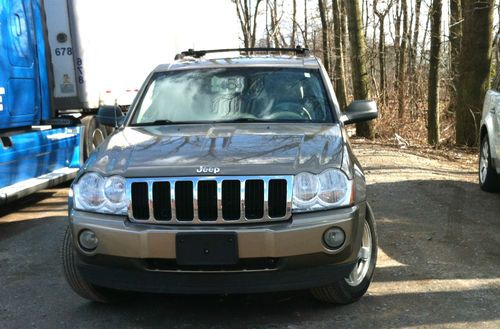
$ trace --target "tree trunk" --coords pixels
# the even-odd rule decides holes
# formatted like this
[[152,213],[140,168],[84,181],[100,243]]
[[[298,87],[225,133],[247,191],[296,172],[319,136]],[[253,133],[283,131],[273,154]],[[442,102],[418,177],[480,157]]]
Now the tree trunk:
[[253,14],[252,15],[251,0],[232,0],[236,7],[237,16],[239,20],[243,36],[243,40],[245,48],[251,47],[255,47],[256,39],[257,21],[258,9],[260,4],[263,0],[256,0]]
[[274,47],[280,47],[279,36],[279,23],[277,18],[278,14],[277,12],[278,8],[277,4],[277,0],[273,0],[273,5],[270,12],[271,12],[271,24],[272,38],[274,43]]
[[478,144],[478,132],[481,116],[481,112],[485,94],[489,86],[489,79],[491,59],[492,34],[493,16],[493,1],[489,0],[462,0],[463,20],[462,32],[463,34],[459,65],[459,76],[457,93],[456,120],[456,144],[473,146]]
[[[370,95],[369,76],[366,67],[366,45],[363,32],[363,20],[360,5],[360,0],[346,0],[345,3],[348,20],[349,30],[349,36],[351,48],[351,62],[353,85],[353,93],[355,99],[369,99]],[[356,124],[356,135],[372,139],[375,136],[373,122],[364,122]]]
[[344,46],[342,40],[343,39],[342,32],[343,31],[342,26],[341,13],[340,11],[339,0],[332,0],[332,6],[334,25],[334,44],[335,64],[334,81],[335,91],[341,110],[344,111],[347,107],[347,102],[345,82],[345,76],[343,48]]
[[307,4],[308,0],[304,0],[304,27],[303,31],[304,47],[308,48],[309,47],[308,40],[308,17]]
[[296,46],[296,40],[297,26],[296,15],[297,7],[296,0],[293,0],[292,7],[292,32],[291,36],[290,45],[292,48]]
[[401,19],[402,15],[401,11],[400,0],[396,0],[396,15],[394,23],[395,39],[394,43],[395,57],[395,82],[396,80],[395,86],[397,86],[397,81],[399,81],[399,61],[401,42]]
[[418,43],[420,28],[420,15],[422,0],[416,0],[415,13],[415,25],[413,34],[413,38],[410,55],[410,72],[412,76],[415,74],[416,70],[416,61],[418,49]]
[[378,51],[379,63],[379,72],[380,70],[379,82],[381,94],[380,101],[385,105],[387,105],[388,98],[387,85],[386,60],[385,31],[385,19],[389,13],[394,2],[391,0],[387,3],[386,7],[383,11],[378,9],[378,0],[373,0],[373,9],[375,14],[378,18],[379,30]]
[[462,19],[461,0],[450,0],[450,19],[449,26],[450,34],[449,38],[450,44],[450,71],[452,79],[450,89],[450,98],[449,109],[454,112],[456,107],[457,97],[458,74],[460,50],[461,46],[462,30]]
[[323,64],[325,68],[329,75],[331,74],[330,65],[330,59],[329,38],[330,40],[329,32],[329,28],[327,20],[327,16],[325,4],[323,0],[318,0],[318,6],[321,20],[322,30],[322,44],[323,60]]
[[442,0],[434,0],[431,9],[431,39],[430,62],[428,85],[428,144],[435,145],[439,143],[440,134],[439,130],[440,126],[439,119],[439,64],[440,56],[441,32]]
[[254,11],[253,18],[253,26],[251,38],[251,47],[255,47],[256,43],[256,35],[257,23],[258,9],[260,4],[262,0],[257,0]]
[[[427,36],[428,34],[430,19],[430,15],[428,15],[427,18],[425,27],[424,32],[422,44],[422,49],[426,49]],[[425,57],[425,51],[422,51],[422,53],[420,57],[419,65],[422,66],[426,58]]]
[[379,43],[378,47],[379,55],[379,62],[380,78],[379,76],[381,95],[382,95],[381,99],[383,104],[386,105],[387,103],[387,96],[388,96],[386,88],[386,83],[387,79],[386,72],[386,65],[385,42],[385,15],[379,15]]
[[409,75],[411,80],[410,84],[411,104],[412,102],[411,109],[412,116],[415,116],[417,112],[418,114],[419,102],[418,96],[419,77],[417,73],[417,56],[419,43],[420,21],[420,14],[421,10],[422,0],[416,0],[415,7],[415,20],[413,33],[413,37],[410,49],[409,62]]
[[408,37],[408,19],[407,0],[402,0],[401,6],[402,10],[403,22],[403,28],[402,33],[401,46],[399,52],[399,58],[398,81],[398,117],[402,119],[406,111],[405,106],[405,99],[406,77],[406,56]]

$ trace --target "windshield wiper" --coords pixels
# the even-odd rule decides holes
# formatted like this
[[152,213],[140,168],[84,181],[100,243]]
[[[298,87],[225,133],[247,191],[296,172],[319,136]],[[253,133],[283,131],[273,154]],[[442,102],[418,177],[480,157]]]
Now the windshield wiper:
[[241,117],[243,118],[238,118],[227,120],[205,121],[173,121],[166,119],[157,120],[150,122],[146,122],[136,123],[131,126],[152,126],[156,125],[183,124],[203,124],[226,123],[233,123],[260,122],[264,122],[269,123],[274,121],[260,119],[256,118],[247,118]]
[[144,126],[161,125],[165,125],[170,124],[177,123],[179,122],[174,122],[170,120],[164,119],[160,120],[156,120],[151,122],[147,122],[137,123],[133,124],[133,126]]
[[214,122],[227,123],[236,123],[253,122],[271,122],[268,120],[264,120],[256,118],[234,118],[236,119],[226,120],[216,121]]

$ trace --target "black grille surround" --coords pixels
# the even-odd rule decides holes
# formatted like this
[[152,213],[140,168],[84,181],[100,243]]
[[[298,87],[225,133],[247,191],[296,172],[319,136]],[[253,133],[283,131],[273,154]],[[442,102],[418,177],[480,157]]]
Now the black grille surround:
[[169,225],[217,224],[233,224],[271,222],[288,220],[291,216],[293,176],[228,176],[202,177],[147,178],[128,178],[126,186],[129,218],[132,222]]

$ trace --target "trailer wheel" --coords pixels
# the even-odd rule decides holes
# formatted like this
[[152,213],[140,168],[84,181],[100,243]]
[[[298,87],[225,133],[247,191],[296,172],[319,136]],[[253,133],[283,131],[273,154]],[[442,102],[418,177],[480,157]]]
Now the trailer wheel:
[[85,127],[84,140],[84,160],[88,159],[89,155],[105,140],[108,135],[107,130],[105,126],[99,123],[94,115],[90,115],[82,118],[81,121]]

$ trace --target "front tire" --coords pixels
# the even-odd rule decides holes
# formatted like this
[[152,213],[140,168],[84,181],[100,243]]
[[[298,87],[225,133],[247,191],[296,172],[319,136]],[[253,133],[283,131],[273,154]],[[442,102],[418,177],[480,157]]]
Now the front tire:
[[85,128],[84,137],[84,159],[86,160],[95,149],[105,140],[108,135],[108,132],[105,126],[99,123],[94,115],[89,115],[82,118],[81,121]]
[[324,302],[336,304],[348,304],[359,300],[367,291],[372,280],[377,258],[377,238],[374,218],[371,209],[368,205],[363,227],[362,245],[358,254],[358,260],[352,272],[345,278],[332,284],[321,287],[311,289],[312,295],[317,299]]
[[121,296],[121,292],[96,286],[86,281],[82,276],[76,264],[77,252],[74,247],[71,229],[69,225],[64,236],[62,251],[62,261],[65,278],[68,283],[74,292],[80,296],[91,301],[102,303],[106,303],[115,302],[119,300]]
[[500,189],[500,180],[497,175],[496,171],[493,167],[491,156],[489,140],[486,134],[481,141],[480,153],[479,166],[479,178],[480,188],[485,191],[490,192],[498,192]]

